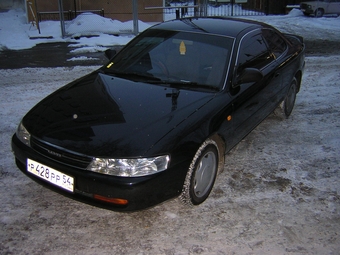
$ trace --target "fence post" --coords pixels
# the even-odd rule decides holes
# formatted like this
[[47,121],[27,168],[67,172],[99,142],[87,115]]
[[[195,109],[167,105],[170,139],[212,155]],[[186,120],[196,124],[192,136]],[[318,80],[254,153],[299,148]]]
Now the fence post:
[[139,31],[138,24],[138,0],[132,0],[133,8],[133,32],[136,36],[137,35]]
[[[198,12],[199,7],[197,8],[196,6],[194,9],[194,17],[200,16],[199,15],[199,10]],[[194,6],[198,5],[197,4],[197,1],[200,1],[198,0],[194,0]]]
[[74,16],[76,19],[77,15],[77,9],[76,0],[74,0]]
[[233,0],[231,0],[231,16],[234,16],[234,7],[235,1]]
[[65,28],[64,13],[62,0],[58,0],[59,10],[60,16],[61,28],[62,38],[64,38],[66,33],[65,32]]
[[268,15],[269,15],[269,11],[270,9],[269,2],[271,1],[267,0],[266,2],[265,9],[265,14]]
[[208,9],[208,0],[201,0],[201,3],[199,9],[200,7],[200,15],[206,17],[208,16],[207,7]]

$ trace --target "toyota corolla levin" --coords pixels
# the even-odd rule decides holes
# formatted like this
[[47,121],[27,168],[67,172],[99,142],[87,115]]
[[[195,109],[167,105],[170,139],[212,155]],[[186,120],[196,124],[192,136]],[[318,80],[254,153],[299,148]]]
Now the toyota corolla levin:
[[149,207],[171,198],[178,197],[187,204],[199,205],[208,197],[213,187],[217,173],[224,168],[224,155],[272,112],[278,108],[284,118],[291,114],[296,96],[299,91],[304,67],[304,44],[301,37],[282,33],[265,24],[246,20],[222,18],[187,18],[167,22],[153,26],[136,37],[118,53],[106,52],[111,58],[105,66],[63,87],[44,99],[25,115],[12,139],[12,147],[18,168],[34,180],[69,196],[120,210],[135,210]]

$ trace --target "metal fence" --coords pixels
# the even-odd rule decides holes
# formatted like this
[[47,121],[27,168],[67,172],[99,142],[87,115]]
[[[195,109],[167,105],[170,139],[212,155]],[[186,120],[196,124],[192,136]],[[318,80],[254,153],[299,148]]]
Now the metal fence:
[[[162,13],[164,21],[183,17],[204,16],[238,16],[261,15],[265,15],[269,13],[271,6],[278,5],[279,2],[286,3],[286,1],[280,0],[273,1],[265,0],[186,0],[164,0],[164,6],[154,7],[149,7],[153,14],[158,13],[156,14]],[[79,14],[90,14],[84,11],[72,12],[71,11],[65,12],[61,9],[60,14],[61,23],[64,29],[63,36],[72,36],[75,34],[71,27],[76,27],[79,22]],[[121,22],[116,30],[104,31],[113,34],[136,34],[143,29],[138,28],[138,13],[137,9],[138,8],[133,8],[130,22]],[[90,30],[95,26],[94,22],[103,22],[103,20],[98,19],[98,21],[95,20],[91,20],[92,24],[88,25],[88,29],[85,28],[81,33],[90,35],[98,31]],[[105,17],[105,11],[103,10],[88,11]],[[39,18],[41,21],[43,15],[58,15],[55,13],[40,13]],[[138,0],[132,0],[134,7],[138,5]],[[97,26],[105,27],[107,24],[97,24]]]
[[212,6],[214,7],[209,6],[208,9],[208,16],[248,16],[261,15],[265,15],[265,12],[261,10],[250,9],[246,8],[243,4],[227,4],[229,5]]
[[[180,7],[181,9],[178,13],[180,14],[180,17],[191,16],[242,16],[265,15],[267,12],[267,5],[263,4],[258,4],[258,1],[254,0],[213,0],[215,1],[202,0],[197,5],[196,1],[182,1],[178,1],[169,3],[169,9],[164,9],[165,20],[178,17],[178,14],[173,13],[177,10],[173,7]],[[191,8],[189,6],[199,6],[196,8]],[[260,2],[267,2],[266,0]],[[184,7],[188,6],[189,8]]]
[[[105,16],[104,11],[103,9],[99,10],[91,10],[75,11],[71,11],[71,10],[63,12],[64,19],[65,21],[69,21],[74,19],[79,15],[85,13],[91,13],[99,15],[103,17]],[[38,12],[37,14],[39,22],[43,21],[44,20],[56,20],[54,21],[60,20],[60,12],[56,11],[52,11],[50,12]]]

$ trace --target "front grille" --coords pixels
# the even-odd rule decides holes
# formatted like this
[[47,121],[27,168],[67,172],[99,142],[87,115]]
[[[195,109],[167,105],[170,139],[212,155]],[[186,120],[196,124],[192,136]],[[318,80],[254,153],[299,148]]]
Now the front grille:
[[79,168],[86,169],[92,160],[92,158],[91,157],[66,150],[42,141],[32,137],[30,142],[31,144],[32,149],[33,149],[40,154],[59,163]]
[[307,9],[308,5],[303,3],[300,5],[301,10],[302,9]]

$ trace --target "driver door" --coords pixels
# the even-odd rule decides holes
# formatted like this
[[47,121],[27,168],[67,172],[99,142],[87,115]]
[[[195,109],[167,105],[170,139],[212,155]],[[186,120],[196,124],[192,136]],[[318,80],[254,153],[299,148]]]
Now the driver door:
[[[273,100],[281,87],[281,78],[277,71],[277,62],[275,61],[275,57],[268,48],[262,34],[262,30],[256,30],[244,36],[240,43],[237,57],[236,66],[237,67],[234,73],[234,77],[233,86],[230,90],[230,95],[232,98],[232,106],[233,110],[232,119],[232,132],[225,130],[226,132],[230,134],[227,139],[228,147],[232,147],[236,144],[263,120],[268,115],[272,112],[274,103]],[[254,68],[259,70],[264,75],[261,79],[251,82],[237,84],[237,77],[241,76],[246,68]]]

